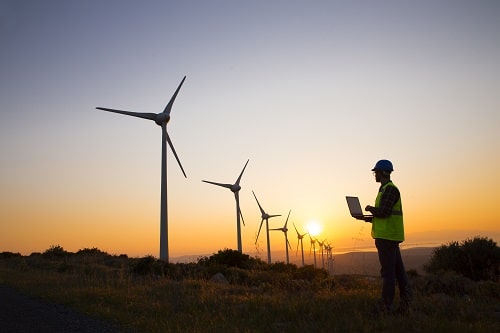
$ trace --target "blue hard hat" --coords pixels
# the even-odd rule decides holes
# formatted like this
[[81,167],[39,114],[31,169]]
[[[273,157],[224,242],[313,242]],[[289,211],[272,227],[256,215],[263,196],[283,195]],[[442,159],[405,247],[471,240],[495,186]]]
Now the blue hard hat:
[[376,164],[372,170],[373,171],[379,170],[382,171],[390,171],[390,172],[394,171],[393,166],[391,161],[387,160],[383,159],[385,160],[379,160]]

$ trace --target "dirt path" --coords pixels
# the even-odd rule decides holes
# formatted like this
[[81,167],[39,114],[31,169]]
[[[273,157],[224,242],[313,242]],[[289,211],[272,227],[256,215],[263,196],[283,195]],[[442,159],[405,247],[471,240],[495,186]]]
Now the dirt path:
[[60,305],[37,299],[34,299],[20,293],[6,286],[0,285],[0,331],[3,333],[53,333],[66,332],[70,333],[77,332],[101,333],[116,332],[125,333],[126,331],[113,325],[80,313]]

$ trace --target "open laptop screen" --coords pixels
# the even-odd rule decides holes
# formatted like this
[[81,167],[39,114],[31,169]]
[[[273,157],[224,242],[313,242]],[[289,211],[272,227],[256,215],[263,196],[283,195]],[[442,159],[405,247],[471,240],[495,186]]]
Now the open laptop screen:
[[351,216],[356,217],[363,216],[363,212],[358,197],[348,196],[346,196],[346,200],[348,205]]

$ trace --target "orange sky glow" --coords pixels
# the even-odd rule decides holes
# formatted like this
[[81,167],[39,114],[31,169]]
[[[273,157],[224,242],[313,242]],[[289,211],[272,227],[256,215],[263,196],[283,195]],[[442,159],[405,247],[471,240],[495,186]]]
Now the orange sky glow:
[[[135,1],[75,2],[56,1],[5,1],[0,3],[0,74],[0,157],[0,250],[28,254],[59,245],[69,252],[96,247],[111,254],[125,254],[132,256],[159,255],[161,129],[150,121],[96,110],[96,105],[140,112],[162,112],[183,76],[187,77],[174,104],[167,129],[188,177],[183,176],[169,148],[168,153],[168,208],[170,257],[210,255],[224,248],[237,249],[235,199],[229,190],[203,183],[202,179],[233,184],[248,158],[249,162],[241,181],[240,202],[245,224],[242,228],[243,252],[266,258],[266,237],[255,240],[262,217],[251,191],[269,214],[282,214],[269,220],[270,228],[282,227],[291,209],[288,230],[292,261],[298,259],[295,226],[304,233],[313,220],[322,228],[316,237],[331,243],[334,253],[374,249],[369,225],[350,217],[344,196],[357,195],[363,205],[373,204],[379,187],[370,170],[378,159],[390,159],[394,165],[393,182],[401,189],[406,235],[403,247],[432,246],[479,236],[500,240],[500,222],[496,210],[500,203],[500,35],[500,3],[440,1],[397,2],[390,5],[336,1],[307,3],[282,1],[157,2],[146,5]],[[282,232],[270,232],[273,260],[283,260],[285,241]],[[303,246],[309,256],[311,242],[305,237]]]

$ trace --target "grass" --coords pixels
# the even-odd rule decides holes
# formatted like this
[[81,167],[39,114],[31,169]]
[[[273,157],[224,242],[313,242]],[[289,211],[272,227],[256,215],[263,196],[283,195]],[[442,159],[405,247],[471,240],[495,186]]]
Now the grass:
[[[260,263],[252,268],[241,268],[201,261],[197,264],[164,264],[152,258],[132,259],[122,256],[112,256],[98,252],[81,255],[67,254],[55,256],[37,255],[32,256],[0,255],[0,284],[8,285],[34,297],[50,300],[137,332],[447,332],[490,332],[498,330],[500,305],[500,289],[497,282],[474,282],[456,275],[428,276],[413,276],[414,299],[413,310],[409,316],[376,316],[373,311],[381,287],[379,278],[346,275],[330,277],[324,271],[308,267],[300,269],[282,264],[269,265]],[[229,283],[216,283],[209,279],[217,272],[222,272]]]

